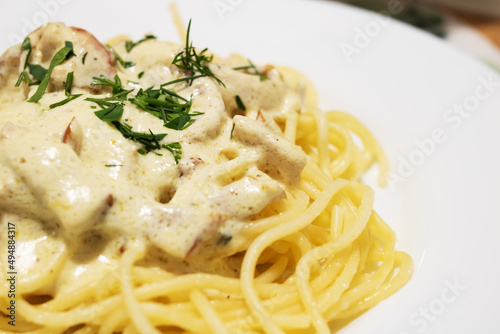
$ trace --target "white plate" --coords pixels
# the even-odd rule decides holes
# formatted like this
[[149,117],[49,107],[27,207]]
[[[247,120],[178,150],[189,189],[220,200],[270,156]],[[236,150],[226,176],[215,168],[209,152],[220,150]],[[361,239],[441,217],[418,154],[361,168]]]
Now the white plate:
[[[205,47],[223,56],[233,52],[244,54],[256,63],[272,63],[291,66],[307,74],[318,88],[321,108],[344,110],[356,115],[371,129],[387,151],[394,175],[401,176],[391,189],[377,189],[376,208],[397,232],[399,249],[410,252],[416,263],[415,274],[407,286],[348,325],[341,333],[375,333],[398,334],[431,333],[499,333],[500,271],[497,257],[500,253],[500,216],[497,208],[500,203],[500,77],[478,62],[449,47],[439,40],[400,23],[380,19],[364,11],[324,1],[285,1],[201,0],[178,2],[184,22],[193,17],[192,36],[196,46]],[[137,39],[150,31],[163,39],[179,40],[166,1],[99,1],[38,0],[0,3],[0,51],[21,40],[25,34],[48,19],[88,29],[102,41],[124,32]]]

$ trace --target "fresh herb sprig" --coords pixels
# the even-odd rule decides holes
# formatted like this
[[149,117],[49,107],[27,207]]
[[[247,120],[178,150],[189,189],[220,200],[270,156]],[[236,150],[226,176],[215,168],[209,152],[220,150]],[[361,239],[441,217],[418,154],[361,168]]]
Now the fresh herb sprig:
[[56,53],[52,59],[48,69],[45,75],[40,83],[36,92],[28,101],[33,103],[37,102],[41,99],[45,92],[48,86],[50,79],[51,74],[54,68],[62,63],[66,60],[75,55],[73,49],[73,43],[69,41],[65,41],[65,46]]
[[93,77],[90,86],[94,87],[95,86],[108,86],[112,87],[112,93],[114,97],[121,97],[123,93],[127,93],[127,94],[133,91],[133,89],[129,90],[125,90],[122,86],[122,82],[118,75],[116,74],[115,73],[114,80],[114,81],[111,80],[102,75],[99,77]]
[[51,109],[56,107],[61,106],[81,96],[83,94],[77,94],[73,95],[71,94],[71,90],[73,82],[74,72],[68,72],[65,87],[65,94],[67,98],[59,102],[50,105],[49,108]]
[[160,149],[162,148],[160,141],[166,137],[167,133],[156,134],[149,130],[149,133],[136,132],[132,130],[132,126],[124,122],[125,123],[120,122],[122,116],[124,111],[124,105],[118,102],[112,103],[110,102],[108,107],[95,112],[96,116],[103,121],[113,124],[115,127],[125,138],[136,141],[142,144],[144,148],[139,148],[137,152],[144,155],[151,151]]
[[18,87],[24,79],[24,82],[31,86],[35,85],[39,85],[45,76],[47,72],[47,68],[46,70],[43,66],[36,64],[29,64],[28,67],[30,74],[38,81],[33,81],[29,76],[27,72],[28,71],[22,71],[15,86]]
[[[209,63],[213,61],[213,55],[207,55],[206,53],[208,49],[206,48],[199,52],[199,54],[193,46],[193,43],[189,41],[190,35],[191,19],[188,25],[186,37],[186,41],[185,48],[176,54],[172,63],[182,70],[185,70],[190,72],[191,77],[193,77],[197,74],[210,77],[217,81],[221,85],[225,87],[224,83],[218,78],[214,74],[209,67]],[[191,85],[194,79],[189,79],[187,84]]]
[[106,46],[115,57],[118,62],[125,68],[127,68],[135,66],[135,63],[131,61],[125,61],[111,45],[107,44]]
[[147,35],[142,39],[136,42],[130,41],[126,41],[125,46],[127,53],[131,53],[129,52],[138,45],[148,40],[155,39],[156,39],[156,36],[150,34],[148,35]]
[[154,134],[150,129],[148,133],[143,133],[132,131],[132,126],[126,123],[122,123],[118,121],[114,121],[110,123],[112,123],[120,132],[125,138],[133,140],[139,142],[145,146],[137,150],[138,153],[144,155],[152,151],[157,150],[162,148],[160,141],[164,139],[167,135],[166,133],[160,134]]
[[154,89],[151,87],[145,90],[142,89],[132,98],[128,100],[141,109],[148,112],[157,117],[163,120],[165,127],[177,130],[182,130],[186,128],[195,121],[191,117],[203,114],[199,112],[190,112],[192,105],[191,101],[184,98],[173,91],[162,87],[158,89]]
[[123,114],[124,110],[124,105],[119,103],[112,103],[107,107],[95,112],[96,116],[103,121],[108,122],[112,122],[119,121],[121,118]]
[[46,70],[43,66],[36,64],[29,64],[28,66],[30,73],[34,78],[38,80],[38,83],[40,83],[46,75],[47,73],[47,68]]
[[147,133],[136,132],[132,130],[132,126],[121,120],[124,110],[124,102],[128,101],[140,108],[163,120],[166,127],[173,129],[180,130],[184,129],[195,121],[191,118],[202,113],[190,113],[191,101],[184,98],[173,91],[162,87],[158,89],[149,88],[145,90],[141,89],[137,94],[130,98],[127,96],[134,90],[127,90],[122,87],[122,81],[116,74],[113,81],[101,75],[100,77],[94,77],[91,86],[108,86],[112,87],[112,95],[105,98],[87,98],[86,100],[97,104],[102,109],[95,112],[95,114],[98,118],[115,126],[125,138],[141,143],[144,146],[136,151],[142,155],[152,152],[158,155],[163,155],[155,151],[164,148],[171,152],[177,164],[182,157],[182,151],[181,144],[177,142],[166,144],[161,144],[161,142],[167,135],[166,133],[158,134],[153,133],[151,130]]
[[247,59],[250,65],[238,67],[233,68],[233,70],[245,70],[250,74],[258,75],[260,79],[260,81],[268,80],[269,78],[262,74],[258,69],[251,61],[252,60]]
[[[32,51],[32,47],[31,45],[30,38],[27,36],[21,45],[20,50],[23,51],[28,51],[26,57],[23,67],[23,71],[21,72],[19,77],[14,87],[19,87],[22,81],[26,82],[29,86],[41,84],[40,83],[47,73],[47,69],[46,69],[40,65],[36,64],[29,64],[29,59],[31,55]],[[29,76],[25,68],[28,68],[30,73],[38,81],[33,81]]]
[[23,80],[25,80],[23,81],[29,85],[32,85],[33,83],[33,82],[30,78],[27,72],[26,71],[22,71],[19,76],[17,81],[15,85],[15,87],[19,87]]

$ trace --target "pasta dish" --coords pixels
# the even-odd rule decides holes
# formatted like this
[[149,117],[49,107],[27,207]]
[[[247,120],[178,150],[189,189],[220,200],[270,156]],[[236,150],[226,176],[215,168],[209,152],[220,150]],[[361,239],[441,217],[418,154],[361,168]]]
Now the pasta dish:
[[192,45],[188,28],[183,45],[161,41],[151,34],[136,42],[120,36],[103,46],[89,31],[51,22],[28,35],[22,44],[9,49],[0,57],[0,260],[1,268],[0,301],[1,333],[102,333],[331,333],[398,290],[409,280],[414,266],[409,254],[395,250],[395,234],[373,209],[374,191],[360,180],[373,163],[379,165],[381,185],[387,180],[388,168],[385,155],[368,129],[351,115],[335,111],[319,111],[313,87],[303,75],[289,68],[270,65],[259,66],[238,54],[222,59]]

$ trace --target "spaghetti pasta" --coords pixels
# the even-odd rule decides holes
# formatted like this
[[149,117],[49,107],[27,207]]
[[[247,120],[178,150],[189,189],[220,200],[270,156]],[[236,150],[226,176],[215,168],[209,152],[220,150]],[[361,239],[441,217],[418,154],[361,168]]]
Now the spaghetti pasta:
[[[1,261],[0,310],[5,316],[0,323],[2,333],[64,334],[163,333],[329,333],[400,289],[411,277],[413,265],[410,255],[395,250],[395,234],[373,209],[374,190],[360,182],[362,176],[375,162],[380,168],[379,184],[385,184],[388,174],[387,158],[369,130],[351,115],[336,111],[324,112],[317,109],[314,89],[304,76],[290,69],[270,66],[260,67],[238,56],[214,60],[188,43],[184,47],[147,38],[137,44],[120,39],[111,44],[113,56],[86,31],[52,23],[30,34],[30,49],[10,48],[0,61],[0,125],[3,129],[0,141]],[[29,73],[22,63],[46,67],[56,52],[70,40],[75,50],[49,74],[46,94],[35,104],[25,101],[41,87],[33,70]],[[15,327],[7,311],[9,300],[7,240],[3,238],[10,224],[16,225],[17,275]],[[74,71],[73,87],[67,85],[69,70]],[[55,107],[50,107],[77,92],[77,96]]]

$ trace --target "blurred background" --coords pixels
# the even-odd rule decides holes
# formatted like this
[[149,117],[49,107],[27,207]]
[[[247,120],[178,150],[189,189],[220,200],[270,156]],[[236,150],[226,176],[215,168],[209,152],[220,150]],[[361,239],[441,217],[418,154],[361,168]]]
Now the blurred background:
[[386,15],[417,27],[435,35],[487,64],[496,70],[500,72],[500,0],[335,0]]

